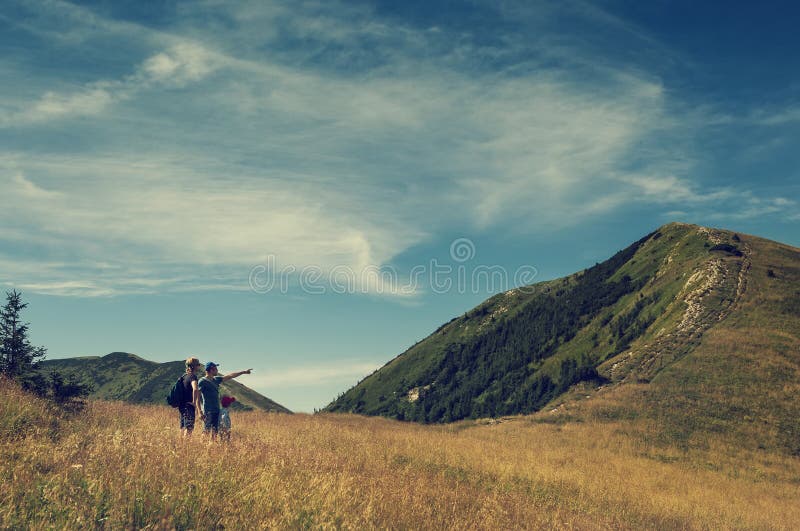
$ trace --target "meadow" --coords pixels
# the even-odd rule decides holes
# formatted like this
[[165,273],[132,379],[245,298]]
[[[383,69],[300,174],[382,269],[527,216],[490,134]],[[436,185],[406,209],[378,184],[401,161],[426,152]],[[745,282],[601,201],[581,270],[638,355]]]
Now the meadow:
[[658,436],[659,430],[643,421],[542,422],[530,417],[429,426],[343,414],[291,415],[257,412],[236,413],[234,417],[234,437],[230,444],[210,443],[197,432],[190,441],[180,439],[175,411],[162,406],[137,406],[118,402],[92,401],[77,417],[58,417],[50,405],[26,394],[10,382],[2,382],[5,398],[0,404],[0,444],[4,458],[0,467],[0,528],[196,529],[287,528],[356,529],[381,528],[726,529],[796,529],[800,516],[800,459],[780,452],[746,450],[721,440],[692,448],[673,446]]

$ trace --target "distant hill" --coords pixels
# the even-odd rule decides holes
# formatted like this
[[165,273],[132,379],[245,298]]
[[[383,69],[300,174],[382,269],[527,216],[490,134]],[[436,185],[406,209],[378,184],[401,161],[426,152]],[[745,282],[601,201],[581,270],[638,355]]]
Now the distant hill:
[[[165,398],[175,381],[185,370],[185,361],[157,363],[129,353],[116,352],[101,356],[45,360],[39,365],[44,373],[55,371],[65,376],[76,374],[78,378],[92,385],[93,389],[90,397],[111,400],[119,400],[138,403],[166,404]],[[290,413],[288,409],[251,389],[236,380],[230,380],[222,383],[222,390],[236,397],[235,407],[239,409],[252,409]]]
[[441,422],[546,411],[548,415],[573,415],[590,410],[610,417],[645,416],[689,433],[694,429],[741,429],[745,423],[761,423],[757,433],[768,433],[800,448],[800,393],[800,249],[752,236],[673,222],[654,231],[602,263],[566,277],[500,293],[444,325],[353,387],[326,407],[327,411],[350,412],[426,422]]

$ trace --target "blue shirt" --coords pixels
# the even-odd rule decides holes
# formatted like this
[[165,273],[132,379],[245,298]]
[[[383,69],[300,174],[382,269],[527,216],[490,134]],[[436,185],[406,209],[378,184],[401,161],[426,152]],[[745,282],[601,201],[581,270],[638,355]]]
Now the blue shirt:
[[198,383],[202,398],[202,409],[204,413],[217,412],[220,410],[219,384],[223,382],[223,377],[218,375],[211,378],[205,377],[201,378]]

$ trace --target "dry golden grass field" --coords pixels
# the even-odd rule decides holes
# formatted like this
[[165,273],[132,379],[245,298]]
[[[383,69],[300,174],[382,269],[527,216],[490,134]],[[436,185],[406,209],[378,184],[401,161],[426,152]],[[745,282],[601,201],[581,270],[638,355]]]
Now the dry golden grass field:
[[54,417],[45,404],[4,381],[4,399],[0,404],[2,459],[0,490],[0,528],[212,529],[279,528],[362,529],[377,528],[592,529],[797,529],[800,521],[800,459],[785,454],[747,450],[711,440],[702,450],[667,446],[644,421],[541,423],[522,417],[499,422],[428,426],[346,415],[285,415],[254,412],[234,414],[234,437],[230,444],[209,443],[197,433],[189,443],[178,436],[176,412],[167,407],[92,401],[81,415],[68,419]]

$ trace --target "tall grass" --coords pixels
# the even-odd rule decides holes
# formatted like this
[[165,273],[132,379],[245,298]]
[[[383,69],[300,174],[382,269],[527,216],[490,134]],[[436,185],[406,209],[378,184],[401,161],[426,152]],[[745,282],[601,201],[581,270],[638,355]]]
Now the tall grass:
[[189,442],[179,438],[175,411],[163,407],[92,401],[84,413],[72,419],[55,418],[47,405],[4,382],[5,401],[0,402],[0,445],[4,457],[0,471],[0,527],[7,528],[347,528],[405,528],[718,529],[722,528],[793,529],[800,520],[800,460],[773,452],[746,452],[713,441],[706,450],[687,450],[646,442],[647,425],[627,422],[541,424],[522,417],[495,424],[464,423],[446,426],[424,426],[346,415],[283,415],[254,412],[234,416],[234,438],[229,445],[208,442],[197,433]]

